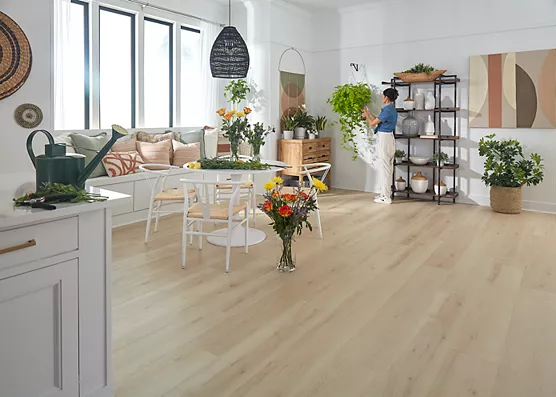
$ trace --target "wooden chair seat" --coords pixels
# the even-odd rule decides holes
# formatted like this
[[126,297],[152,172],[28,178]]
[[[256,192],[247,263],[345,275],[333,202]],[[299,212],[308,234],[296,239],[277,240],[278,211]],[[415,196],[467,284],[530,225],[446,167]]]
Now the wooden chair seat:
[[[220,204],[209,204],[210,212],[210,218],[220,220],[228,220],[229,203],[222,203]],[[203,219],[202,206],[198,204],[193,204],[189,209],[187,216],[188,218],[199,219]],[[233,207],[232,212],[232,216],[236,215],[247,208],[247,202],[240,202],[240,204]]]
[[[230,190],[232,189],[232,185],[221,184],[217,184],[216,187],[217,189],[224,190]],[[242,189],[249,189],[253,188],[253,181],[249,180],[251,181],[249,181],[240,187]]]
[[[184,193],[184,189],[173,188],[171,189],[166,189],[155,195],[154,200],[157,201],[184,201],[185,199]],[[195,198],[195,190],[191,188],[188,192],[188,198]]]

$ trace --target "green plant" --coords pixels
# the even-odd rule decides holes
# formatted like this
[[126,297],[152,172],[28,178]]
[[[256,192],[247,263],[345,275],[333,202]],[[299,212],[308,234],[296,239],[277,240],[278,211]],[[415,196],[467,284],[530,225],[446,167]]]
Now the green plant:
[[480,139],[479,146],[479,155],[486,158],[484,165],[485,170],[481,179],[488,186],[512,187],[517,188],[525,185],[529,186],[531,185],[535,186],[542,182],[544,177],[542,159],[540,155],[536,153],[532,153],[529,160],[525,158],[521,144],[516,140],[495,140],[495,133]]
[[249,108],[245,108],[243,112],[239,112],[232,110],[226,112],[226,108],[221,108],[217,112],[222,118],[222,125],[221,129],[224,133],[223,136],[229,140],[232,158],[237,161],[239,146],[245,140],[244,134],[250,126],[247,117],[251,111]]
[[405,151],[398,149],[395,152],[395,157],[398,158],[404,158],[406,155]]
[[409,69],[403,72],[406,73],[424,73],[429,74],[434,71],[436,71],[434,67],[430,65],[426,65],[422,63],[420,63]]
[[438,163],[439,162],[444,162],[448,160],[448,156],[446,153],[442,152],[439,153],[434,153],[433,156],[433,161]]
[[306,109],[305,105],[300,105],[294,115],[292,116],[295,128],[304,128],[309,131],[313,129],[315,121],[313,116],[309,115]]
[[[38,199],[46,197],[46,202],[50,204],[55,204],[61,202],[69,202],[73,203],[88,202],[106,201],[108,197],[101,196],[97,194],[90,193],[83,189],[79,189],[72,185],[67,185],[59,183],[45,183],[37,192],[28,194],[14,200],[15,206],[22,206],[24,202],[33,199]],[[69,198],[59,199],[61,198],[51,199],[47,199],[54,196],[66,196]]]
[[357,157],[359,152],[354,139],[358,134],[366,132],[367,121],[361,117],[362,110],[371,100],[372,90],[367,84],[361,83],[356,84],[347,84],[336,87],[331,97],[327,101],[332,107],[334,112],[339,115],[339,122],[342,133],[342,145],[344,149],[352,151],[354,161]]
[[254,160],[242,162],[229,159],[213,158],[215,159],[204,159],[200,160],[202,170],[203,169],[211,169],[234,170],[262,170],[269,169],[270,165],[262,163]]
[[224,91],[224,96],[229,102],[233,104],[237,104],[246,99],[247,94],[251,92],[251,90],[245,80],[233,80],[224,88],[225,92]]
[[259,158],[260,154],[260,148],[265,145],[265,140],[266,136],[272,132],[275,132],[275,129],[271,127],[267,127],[265,128],[263,123],[258,122],[253,125],[248,126],[248,127],[244,133],[246,139],[252,148],[254,152],[252,154],[255,158]]
[[283,131],[293,131],[295,127],[295,123],[292,116],[288,115],[289,114],[284,114],[282,117]]
[[327,118],[324,116],[317,116],[317,117],[315,120],[315,126],[317,131],[322,131],[325,129],[327,122]]

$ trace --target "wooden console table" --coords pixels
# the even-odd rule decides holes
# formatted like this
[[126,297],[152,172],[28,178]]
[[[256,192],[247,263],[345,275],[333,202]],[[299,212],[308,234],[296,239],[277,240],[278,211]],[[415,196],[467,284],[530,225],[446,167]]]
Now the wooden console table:
[[[298,166],[306,164],[319,163],[323,162],[327,163],[331,163],[331,138],[317,138],[319,139],[287,140],[282,139],[278,141],[278,160],[287,163],[293,167],[283,171],[282,174],[298,177],[301,185],[303,181],[303,176],[298,173],[303,170]],[[327,185],[331,187],[331,172],[329,172],[326,181]]]

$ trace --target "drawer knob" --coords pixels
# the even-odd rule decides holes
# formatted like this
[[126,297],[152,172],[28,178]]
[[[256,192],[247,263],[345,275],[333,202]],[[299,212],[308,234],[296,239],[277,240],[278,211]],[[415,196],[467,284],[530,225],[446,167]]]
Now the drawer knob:
[[0,255],[5,254],[12,252],[21,250],[32,247],[37,245],[36,241],[33,239],[31,240],[30,240],[25,243],[10,247],[4,249],[0,249]]

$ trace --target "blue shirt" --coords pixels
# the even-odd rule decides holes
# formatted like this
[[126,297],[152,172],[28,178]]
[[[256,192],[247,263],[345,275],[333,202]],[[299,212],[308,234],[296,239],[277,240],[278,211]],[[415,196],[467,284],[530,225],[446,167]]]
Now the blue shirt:
[[381,122],[377,126],[374,132],[393,132],[395,129],[397,123],[398,115],[397,111],[394,104],[392,103],[385,106],[377,117]]

